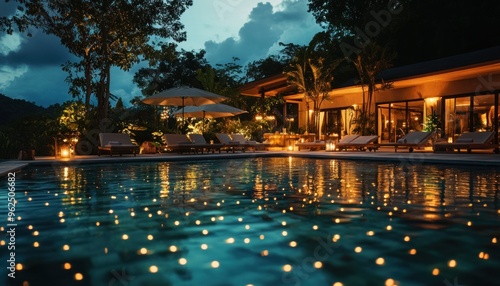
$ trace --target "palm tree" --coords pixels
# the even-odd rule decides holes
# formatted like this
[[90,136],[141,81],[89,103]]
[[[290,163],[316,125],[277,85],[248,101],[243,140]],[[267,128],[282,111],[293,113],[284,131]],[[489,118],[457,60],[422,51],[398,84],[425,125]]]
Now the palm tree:
[[313,115],[312,122],[306,125],[306,131],[309,132],[310,125],[312,127],[315,134],[319,134],[320,108],[323,101],[328,98],[328,93],[331,89],[330,83],[333,79],[332,70],[330,66],[326,66],[324,58],[314,55],[314,44],[310,44],[308,47],[304,46],[297,49],[296,55],[287,72],[289,83],[294,84],[300,93],[304,93],[307,109],[309,109],[311,103],[312,104],[313,110]]
[[374,102],[374,92],[386,89],[393,87],[391,83],[385,83],[382,78],[380,87],[377,87],[379,74],[384,70],[390,67],[392,59],[395,57],[395,54],[389,52],[387,46],[382,48],[373,41],[353,58],[349,58],[355,67],[359,77],[358,82],[362,90],[362,106],[359,114],[355,121],[357,125],[356,130],[362,135],[369,135],[374,134],[374,115],[372,109]]

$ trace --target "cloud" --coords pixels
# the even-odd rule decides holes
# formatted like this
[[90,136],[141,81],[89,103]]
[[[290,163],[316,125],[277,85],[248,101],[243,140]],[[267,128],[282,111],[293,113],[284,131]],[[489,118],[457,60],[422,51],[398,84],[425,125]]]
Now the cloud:
[[46,106],[57,103],[61,103],[68,100],[72,100],[71,96],[68,93],[68,85],[65,83],[66,73],[62,72],[59,66],[31,66],[28,73],[26,72],[20,76],[7,87],[0,91],[11,98],[23,99],[29,101],[35,102],[37,105]]
[[251,61],[264,58],[280,49],[277,43],[281,42],[299,44],[308,44],[314,35],[322,30],[315,22],[313,16],[307,12],[307,1],[285,0],[278,6],[274,7],[269,3],[259,3],[252,11],[249,16],[249,20],[241,27],[238,34],[238,38],[234,37],[228,38],[220,42],[210,41],[205,42],[206,57],[210,63],[214,64],[230,62],[232,57],[238,57],[243,65]]
[[0,54],[4,56],[8,55],[12,52],[16,52],[20,50],[22,41],[22,37],[18,34],[15,34],[11,35],[4,35],[0,37]]
[[24,75],[29,70],[27,65],[22,65],[16,68],[15,68],[8,66],[0,66],[0,90],[6,89],[13,82],[18,78]]
[[[26,64],[40,66],[52,66],[56,65],[59,66],[73,57],[65,47],[61,45],[60,40],[56,37],[52,35],[48,35],[41,32],[34,32],[32,37],[23,37],[19,40],[21,44],[15,51],[11,51],[9,57],[2,59],[4,65],[5,64],[15,66],[21,64]],[[9,42],[15,43],[16,39],[19,35],[14,34],[3,36],[7,39],[11,39]]]

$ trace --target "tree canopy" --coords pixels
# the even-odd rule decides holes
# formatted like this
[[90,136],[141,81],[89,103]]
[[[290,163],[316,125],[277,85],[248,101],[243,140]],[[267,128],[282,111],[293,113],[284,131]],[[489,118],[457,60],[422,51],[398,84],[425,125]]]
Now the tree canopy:
[[131,66],[143,59],[154,61],[160,57],[165,50],[156,48],[163,45],[163,41],[170,39],[181,41],[185,40],[185,34],[182,30],[183,26],[179,19],[182,13],[192,4],[192,0],[110,0],[94,1],[82,0],[68,1],[18,0],[18,14],[10,17],[4,17],[0,19],[0,28],[9,33],[13,32],[16,27],[21,32],[32,26],[42,29],[45,33],[54,35],[60,38],[62,44],[68,48],[71,53],[78,57],[81,61],[77,63],[69,63],[65,66],[67,71],[73,71],[68,81],[72,84],[72,91],[74,95],[80,92],[84,94],[87,108],[92,94],[97,98],[98,119],[106,118],[109,106],[110,92],[110,70],[113,65],[124,70],[129,70]]

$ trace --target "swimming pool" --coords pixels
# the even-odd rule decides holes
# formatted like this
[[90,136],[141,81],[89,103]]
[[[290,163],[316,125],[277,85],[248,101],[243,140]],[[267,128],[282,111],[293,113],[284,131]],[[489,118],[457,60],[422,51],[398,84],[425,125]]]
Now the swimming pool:
[[[499,200],[500,172],[492,168],[374,162],[279,157],[175,162],[97,164],[70,166],[30,167],[16,173],[16,226],[15,254],[17,266],[14,279],[8,277],[9,270],[2,266],[2,280],[11,285],[99,285],[391,285],[495,285],[499,278],[500,204]],[[2,253],[6,253],[9,241],[7,235],[2,241]],[[6,192],[2,192],[0,200],[7,202]],[[7,217],[5,206],[0,211],[0,216]]]

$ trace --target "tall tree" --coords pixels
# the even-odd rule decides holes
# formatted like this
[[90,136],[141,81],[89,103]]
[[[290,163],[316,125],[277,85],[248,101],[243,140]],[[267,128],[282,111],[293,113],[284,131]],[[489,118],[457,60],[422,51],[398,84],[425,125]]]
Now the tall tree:
[[201,88],[200,82],[196,80],[197,70],[210,66],[205,58],[205,50],[198,51],[200,52],[182,50],[177,52],[175,49],[175,45],[169,46],[169,52],[164,54],[169,56],[146,68],[141,68],[134,76],[134,81],[146,96],[150,96],[154,94],[173,87],[187,86]]
[[[289,82],[297,86],[298,91],[303,93],[308,107],[311,102],[313,106],[313,121],[309,125],[313,126],[314,133],[319,134],[320,112],[320,108],[323,101],[328,98],[328,94],[331,89],[331,84],[333,80],[333,72],[338,65],[343,59],[332,62],[326,62],[324,57],[322,57],[320,49],[318,49],[319,37],[314,37],[308,46],[296,47],[296,55],[286,72],[289,78]],[[305,127],[309,130],[309,126]]]
[[380,78],[381,71],[391,67],[395,54],[390,51],[387,47],[381,47],[375,43],[371,43],[360,52],[349,59],[355,67],[358,74],[357,83],[361,86],[362,92],[362,104],[360,112],[356,120],[357,125],[356,130],[359,133],[363,135],[370,135],[375,133],[374,126],[375,122],[374,121],[375,115],[373,114],[375,102],[374,95],[376,91],[391,88],[393,84],[384,82],[383,78]]
[[0,28],[12,34],[16,26],[19,31],[23,31],[30,26],[40,28],[46,33],[55,35],[61,39],[61,43],[68,48],[70,52],[80,58],[80,62],[66,65],[66,69],[77,68],[76,73],[83,72],[83,76],[71,77],[70,82],[78,86],[72,92],[82,91],[85,95],[85,102],[88,106],[93,93],[97,99],[98,118],[103,119],[107,117],[110,95],[111,67],[115,66],[124,70],[128,70],[143,58],[155,61],[160,55],[160,51],[156,48],[158,39],[162,40],[171,39],[178,41],[185,40],[185,34],[182,30],[183,26],[179,20],[182,13],[192,4],[192,0],[106,0],[98,1],[80,0],[68,1],[18,0],[20,14],[10,17],[4,17],[0,19]]

